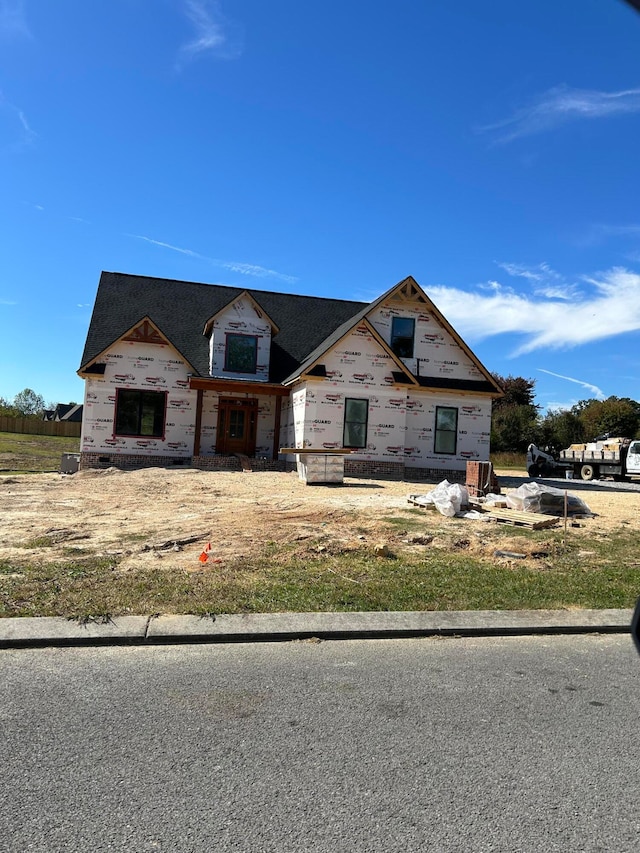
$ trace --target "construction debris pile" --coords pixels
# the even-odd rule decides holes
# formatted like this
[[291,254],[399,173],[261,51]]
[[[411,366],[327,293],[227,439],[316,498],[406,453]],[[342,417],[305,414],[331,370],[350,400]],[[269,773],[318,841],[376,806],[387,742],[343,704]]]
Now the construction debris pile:
[[[495,521],[538,529],[555,525],[561,517],[591,516],[592,512],[586,503],[574,494],[536,482],[525,483],[517,489],[505,496],[491,493],[481,496],[470,497],[469,492],[466,486],[444,480],[428,493],[409,495],[408,501],[415,506],[437,509],[443,516],[474,519],[488,521]],[[548,518],[539,518],[542,514]]]
[[569,515],[591,516],[592,512],[588,506],[580,497],[565,490],[556,488],[536,482],[527,482],[506,496],[506,504],[509,508],[522,511],[547,514],[564,515],[565,511]]

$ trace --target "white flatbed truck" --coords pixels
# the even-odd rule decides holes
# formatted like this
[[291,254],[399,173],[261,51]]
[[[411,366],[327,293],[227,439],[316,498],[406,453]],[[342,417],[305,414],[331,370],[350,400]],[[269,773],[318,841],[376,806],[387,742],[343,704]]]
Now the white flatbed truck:
[[557,457],[543,451],[531,443],[527,452],[527,470],[530,477],[547,476],[561,476],[568,471],[573,478],[588,481],[608,476],[620,481],[632,476],[640,476],[640,440],[604,437],[595,441],[582,444],[575,444],[560,452]]

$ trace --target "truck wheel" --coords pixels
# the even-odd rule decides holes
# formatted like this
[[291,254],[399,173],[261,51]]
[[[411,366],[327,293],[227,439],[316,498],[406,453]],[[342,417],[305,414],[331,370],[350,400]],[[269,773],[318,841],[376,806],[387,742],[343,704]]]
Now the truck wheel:
[[538,469],[536,465],[531,465],[528,469],[528,474],[529,478],[534,479],[538,476]]
[[580,472],[582,480],[587,481],[593,480],[596,474],[596,469],[591,465],[583,465]]

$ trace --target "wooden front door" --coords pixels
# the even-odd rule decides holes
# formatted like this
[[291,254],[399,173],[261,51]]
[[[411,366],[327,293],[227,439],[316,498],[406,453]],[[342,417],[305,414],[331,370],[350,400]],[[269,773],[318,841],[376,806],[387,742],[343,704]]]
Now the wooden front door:
[[226,399],[220,398],[219,405],[217,431],[216,452],[222,454],[229,455],[237,453],[253,456],[255,452],[256,442],[257,408],[257,400],[239,399]]

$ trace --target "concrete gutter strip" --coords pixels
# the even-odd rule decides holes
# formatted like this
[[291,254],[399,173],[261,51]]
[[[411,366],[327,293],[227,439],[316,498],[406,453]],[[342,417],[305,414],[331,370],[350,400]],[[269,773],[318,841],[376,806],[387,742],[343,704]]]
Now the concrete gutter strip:
[[62,617],[8,618],[0,619],[0,648],[31,646],[97,645],[112,645],[136,642],[144,642],[150,617],[146,616],[121,616],[113,620],[80,622]]
[[519,636],[539,634],[604,633],[629,633],[633,611],[629,609],[610,610],[532,611],[443,611],[335,613],[331,612],[220,615],[215,617],[179,615],[159,616],[121,616],[105,622],[95,621],[81,623],[60,617],[18,618],[0,619],[0,648],[146,644],[258,642],[295,640],[316,637],[320,639],[362,639],[443,636]]

